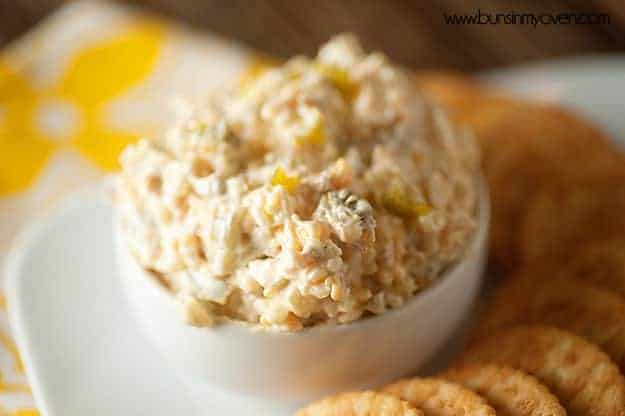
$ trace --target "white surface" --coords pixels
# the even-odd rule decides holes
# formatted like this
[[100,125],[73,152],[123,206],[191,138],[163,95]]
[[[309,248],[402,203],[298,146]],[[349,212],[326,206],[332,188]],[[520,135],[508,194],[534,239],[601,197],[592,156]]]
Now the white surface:
[[22,353],[35,398],[44,415],[193,415],[198,414],[184,389],[175,378],[169,375],[164,377],[153,350],[136,332],[122,301],[122,295],[118,286],[111,243],[111,226],[110,211],[100,198],[90,195],[64,207],[61,215],[57,215],[31,229],[20,239],[23,243],[18,252],[9,256],[7,293],[10,300],[10,313],[11,325]]
[[[14,251],[8,269],[8,293],[11,319],[35,396],[44,415],[54,416],[93,415],[159,415],[280,414],[266,403],[251,399],[233,399],[224,393],[191,386],[173,373],[140,334],[128,314],[116,276],[111,241],[112,224],[109,211],[98,198],[91,196],[79,203],[69,205],[62,214],[31,229],[19,239],[23,245]],[[597,59],[577,59],[488,74],[485,78],[516,93],[534,96],[574,107],[599,122],[622,141],[625,136],[625,118],[621,114],[622,102],[625,97],[625,58],[601,58]],[[245,408],[235,410],[236,404],[242,404]]]
[[369,388],[386,384],[419,368],[436,352],[469,313],[480,285],[486,251],[486,241],[488,233],[488,197],[484,191],[480,199],[479,228],[464,260],[452,268],[433,286],[410,300],[400,308],[375,317],[339,326],[324,326],[309,328],[295,333],[267,331],[238,323],[228,323],[212,328],[196,328],[185,324],[178,304],[172,295],[138,264],[128,250],[121,232],[117,233],[116,245],[122,283],[139,325],[161,352],[164,357],[199,383],[214,385],[234,393],[254,395],[295,406],[299,402],[305,402],[336,392]]
[[[180,314],[170,296],[141,273],[129,272],[122,281],[139,312],[140,321],[145,328],[140,328],[128,309],[115,264],[111,210],[101,190],[77,194],[52,214],[31,227],[21,236],[9,257],[7,290],[11,323],[24,360],[35,398],[44,415],[56,416],[91,415],[201,415],[222,414],[287,416],[300,404],[294,400],[316,396],[330,389],[352,388],[387,382],[415,368],[433,353],[465,316],[478,287],[486,228],[477,240],[471,257],[433,287],[403,308],[379,317],[337,328],[316,328],[296,334],[251,332],[248,328],[234,324],[216,329],[197,329],[183,325]],[[203,383],[180,377],[142,335],[146,328],[164,352],[189,366],[199,366],[201,376],[228,387],[256,391],[263,389],[274,401],[231,395]]]

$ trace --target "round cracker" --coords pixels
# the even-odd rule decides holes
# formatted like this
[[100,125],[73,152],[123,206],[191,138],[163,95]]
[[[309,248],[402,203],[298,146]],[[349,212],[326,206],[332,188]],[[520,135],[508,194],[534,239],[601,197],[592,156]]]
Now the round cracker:
[[351,392],[325,398],[315,402],[296,412],[295,416],[423,416],[423,413],[406,402],[392,395],[369,391],[362,392]]
[[542,324],[557,327],[583,337],[601,347],[624,372],[625,370],[625,299],[618,295],[596,287],[578,279],[560,275],[546,267],[534,267],[525,269],[510,277],[495,293],[491,304],[486,311],[476,330],[476,337],[485,336],[501,328],[522,324]]
[[529,204],[520,231],[520,244],[521,256],[526,263],[534,263],[540,261],[560,261],[564,263],[577,251],[580,245],[593,240],[614,238],[625,235],[625,172],[608,170],[605,174],[591,175],[582,180],[556,183],[543,187],[533,198]]
[[481,339],[461,357],[460,366],[472,363],[489,363],[514,367],[535,376],[553,392],[567,411],[576,414],[603,416],[625,416],[625,381],[618,368],[599,347],[571,333],[551,327],[535,325],[515,327],[496,332],[486,338]]
[[441,375],[446,379],[459,383],[481,395],[493,406],[499,416],[566,416],[566,412],[557,399],[546,387],[533,377],[519,370],[504,366],[472,364],[459,368],[452,369]]
[[422,410],[426,416],[494,416],[495,412],[485,399],[472,391],[456,383],[437,378],[413,378],[399,381],[385,387],[383,391],[394,395]]
[[591,283],[604,289],[609,290],[625,297],[625,238],[619,237],[609,239],[601,239],[582,243],[568,262],[562,265],[562,274],[568,276],[575,277]]
[[454,73],[434,72],[420,75],[417,80],[425,94],[445,106],[458,124],[471,126],[481,146],[484,170],[490,189],[492,205],[491,234],[490,238],[491,258],[498,266],[511,267],[519,262],[518,235],[518,225],[525,213],[527,202],[543,184],[552,181],[564,182],[593,170],[602,170],[613,154],[611,142],[605,134],[592,123],[567,110],[558,107],[510,98],[490,89],[482,87],[466,78]]
[[518,224],[525,214],[527,203],[537,191],[546,184],[556,181],[566,182],[590,170],[603,170],[615,156],[603,133],[588,123],[561,109],[533,104],[514,103],[506,106],[498,105],[498,109],[488,116],[490,121],[475,130],[476,137],[480,138],[484,155],[484,170],[490,187],[493,213],[491,238],[493,259],[510,268],[519,262],[518,247]]

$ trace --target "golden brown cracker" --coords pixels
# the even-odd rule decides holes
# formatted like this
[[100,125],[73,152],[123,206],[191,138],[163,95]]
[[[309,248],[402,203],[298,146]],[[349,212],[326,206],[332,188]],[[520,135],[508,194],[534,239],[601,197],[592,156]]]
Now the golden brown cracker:
[[490,188],[492,207],[491,234],[490,239],[491,259],[500,265],[511,267],[519,262],[518,239],[518,224],[524,216],[527,202],[543,184],[553,181],[566,181],[589,170],[601,169],[613,155],[611,141],[598,127],[574,113],[556,106],[527,101],[505,96],[498,91],[482,86],[459,74],[442,72],[433,72],[420,74],[417,81],[426,95],[447,108],[453,119],[460,125],[467,125],[473,130],[482,150],[484,173]]
[[392,395],[369,391],[362,392],[351,392],[325,398],[315,402],[296,412],[295,416],[423,416],[423,413],[406,402]]
[[[514,155],[520,150],[525,149],[535,152],[539,158],[544,151],[557,158],[559,153],[577,155],[578,144],[583,146],[600,144],[604,146],[610,142],[605,134],[591,122],[566,109],[553,105],[512,97],[499,90],[477,82],[468,77],[454,71],[425,71],[417,74],[417,83],[426,96],[445,107],[459,124],[465,124],[472,128],[482,146],[487,160],[498,155],[508,153]],[[516,147],[509,153],[509,146]],[[574,146],[562,146],[568,144]]]
[[583,179],[573,181],[553,182],[536,193],[527,206],[520,230],[520,250],[523,261],[529,263],[540,261],[557,261],[566,262],[577,250],[579,246],[589,241],[614,238],[625,235],[625,169],[617,172],[609,171],[599,175],[589,175]]
[[563,275],[555,268],[537,266],[524,269],[509,277],[495,293],[491,302],[475,331],[475,338],[484,337],[501,328],[521,324],[543,324],[563,329],[585,338],[601,347],[621,369],[625,371],[625,299],[614,293],[601,289],[579,279]]
[[497,114],[486,124],[474,130],[480,141],[484,154],[484,172],[490,187],[493,213],[491,239],[492,254],[495,260],[507,266],[513,266],[519,262],[518,249],[518,224],[524,218],[528,202],[539,189],[554,181],[566,183],[590,170],[603,170],[605,166],[613,164],[614,154],[605,136],[595,127],[561,109],[535,104],[517,104],[506,106],[498,106]]
[[609,238],[602,238],[584,243],[580,244],[578,248],[568,261],[561,265],[562,275],[575,277],[591,283],[606,290],[609,290],[618,294],[625,298],[625,236],[621,237]]
[[440,379],[432,378],[413,378],[399,381],[385,387],[383,391],[394,395],[422,410],[426,416],[495,416],[495,411],[482,397],[461,385]]
[[603,416],[625,416],[625,381],[618,368],[599,347],[571,333],[551,327],[535,325],[511,327],[496,332],[474,344],[461,358],[459,365],[467,365],[471,363],[489,363],[508,366],[522,370],[536,377],[552,391],[567,410],[573,414]]
[[474,364],[446,371],[441,377],[463,385],[484,397],[495,410],[498,416],[566,416],[566,412],[557,399],[546,387],[533,377],[519,370],[504,366]]

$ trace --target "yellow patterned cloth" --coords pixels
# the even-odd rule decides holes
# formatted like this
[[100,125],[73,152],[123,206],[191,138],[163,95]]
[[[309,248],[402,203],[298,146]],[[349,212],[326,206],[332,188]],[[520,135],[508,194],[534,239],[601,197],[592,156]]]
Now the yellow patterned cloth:
[[[0,265],[17,230],[29,219],[47,209],[71,189],[97,181],[104,173],[114,171],[122,148],[139,137],[158,134],[168,121],[167,102],[178,96],[196,97],[238,76],[255,61],[250,52],[241,46],[207,34],[195,34],[184,28],[125,7],[97,2],[84,1],[66,5],[30,33],[0,52]],[[0,292],[0,416],[8,415],[29,416],[37,413],[17,351],[9,331],[4,297]]]

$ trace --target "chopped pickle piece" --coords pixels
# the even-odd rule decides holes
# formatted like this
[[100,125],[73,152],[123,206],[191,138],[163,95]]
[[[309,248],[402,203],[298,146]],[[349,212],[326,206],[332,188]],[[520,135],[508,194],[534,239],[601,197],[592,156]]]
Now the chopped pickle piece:
[[431,207],[425,203],[415,201],[408,197],[405,192],[399,189],[393,189],[384,196],[383,203],[386,209],[392,213],[401,217],[408,218],[417,218],[426,215],[431,211]]
[[299,178],[295,176],[291,176],[287,175],[285,171],[279,166],[275,171],[272,177],[271,182],[272,186],[282,186],[288,193],[293,193],[299,184]]
[[341,93],[345,99],[351,99],[355,94],[357,89],[357,85],[351,78],[347,71],[337,66],[319,63],[315,63],[315,68],[318,72],[328,79]]

